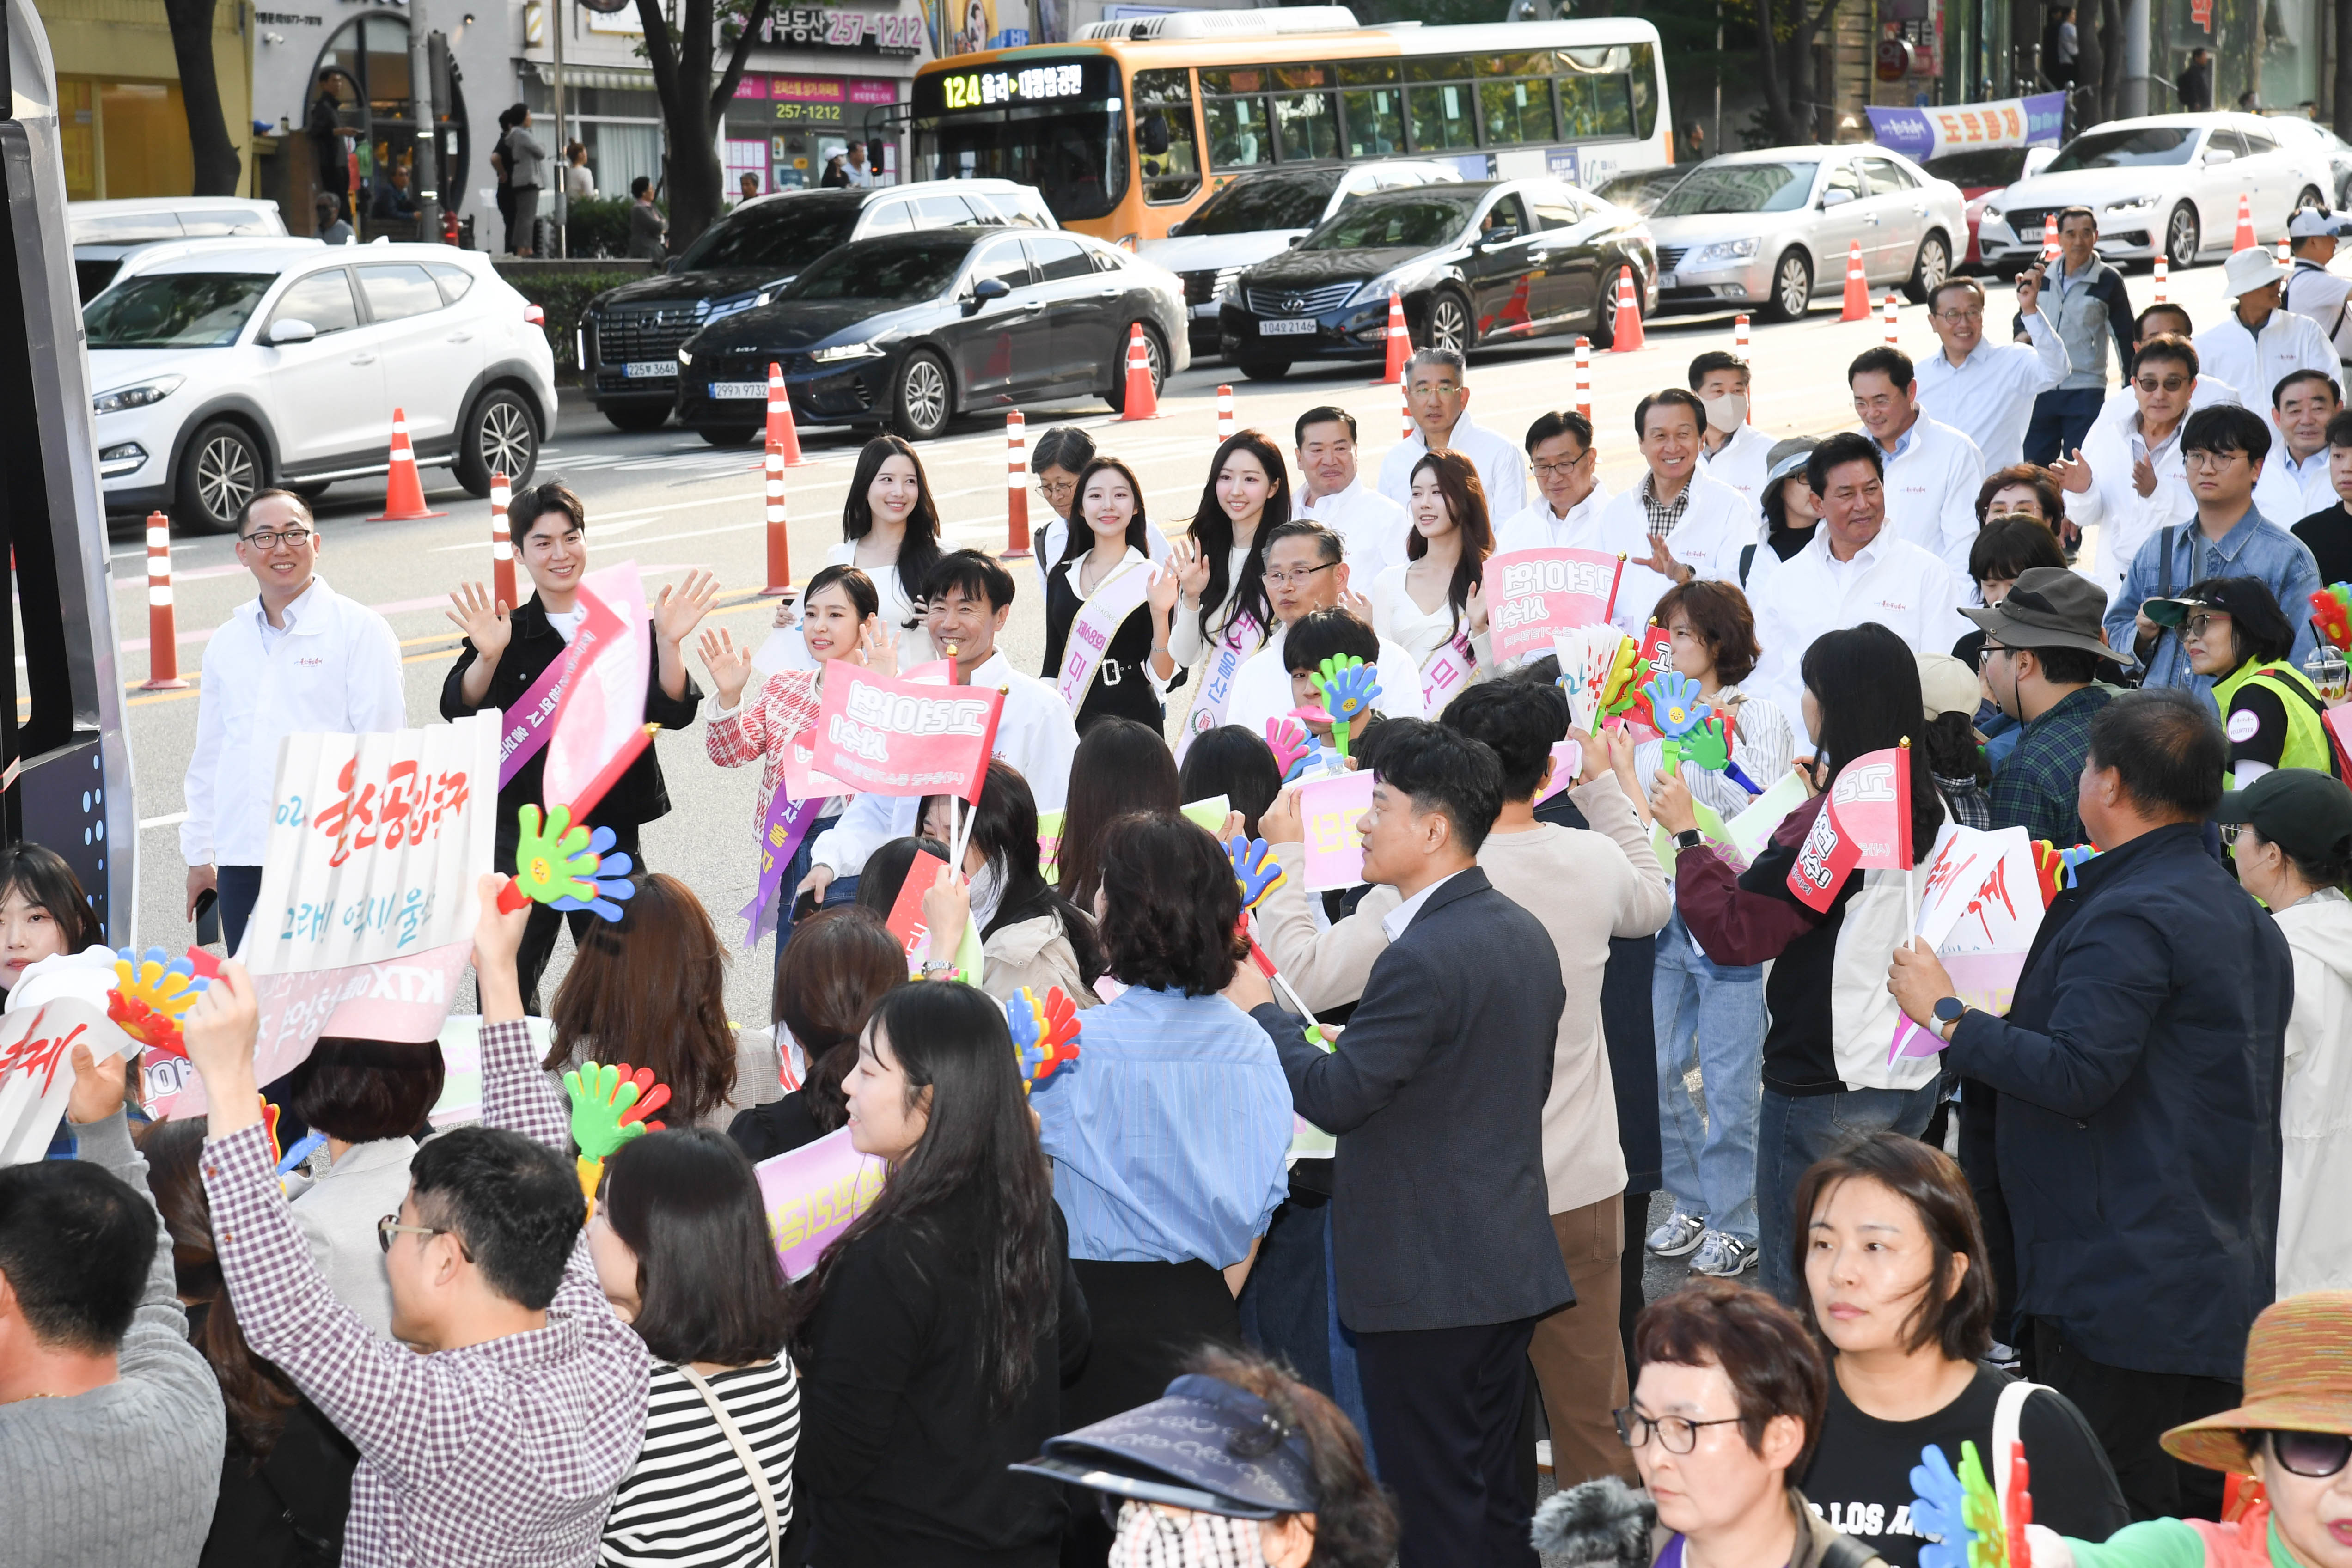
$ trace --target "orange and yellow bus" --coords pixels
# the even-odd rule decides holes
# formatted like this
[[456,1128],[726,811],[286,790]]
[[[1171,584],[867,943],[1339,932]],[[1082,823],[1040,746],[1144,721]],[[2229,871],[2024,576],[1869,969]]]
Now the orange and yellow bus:
[[1659,35],[1651,23],[1633,17],[1449,26],[1360,26],[1344,6],[1185,12],[1090,26],[1073,42],[981,51],[929,63],[917,73],[908,107],[912,180],[998,175],[1035,185],[1066,226],[1129,246],[1162,237],[1223,182],[1262,169],[1410,158],[1453,161],[1467,180],[1557,175],[1591,190],[1618,173],[1671,163],[1671,120]]

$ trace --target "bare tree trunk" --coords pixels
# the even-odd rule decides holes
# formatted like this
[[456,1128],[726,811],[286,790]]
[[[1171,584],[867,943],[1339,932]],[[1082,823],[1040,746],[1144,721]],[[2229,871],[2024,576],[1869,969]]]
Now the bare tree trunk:
[[216,0],[163,0],[180,81],[193,157],[193,195],[217,196],[236,195],[242,163],[226,126],[212,45],[212,34]]
[[654,75],[668,141],[667,188],[672,253],[680,252],[719,216],[723,204],[723,179],[716,141],[724,111],[740,78],[751,45],[771,9],[772,0],[757,0],[732,42],[723,70],[712,69],[718,41],[712,0],[686,0],[676,33],[671,31],[660,0],[637,0],[638,12],[646,31],[646,53]]
[[[2125,24],[2121,0],[2100,0],[2100,47],[2102,54],[2100,75],[2101,119],[2114,118],[2121,112],[2124,78],[2130,64],[2125,47]],[[2144,60],[2139,68],[2146,70]]]
[[2339,135],[2352,135],[2352,0],[2334,0],[2334,121]]
[[[1768,118],[1776,141],[1786,145],[1802,141],[1792,110],[1782,43],[1777,37],[1773,0],[1757,0],[1758,55]],[[2339,5],[2352,6],[2352,0],[2336,0]]]

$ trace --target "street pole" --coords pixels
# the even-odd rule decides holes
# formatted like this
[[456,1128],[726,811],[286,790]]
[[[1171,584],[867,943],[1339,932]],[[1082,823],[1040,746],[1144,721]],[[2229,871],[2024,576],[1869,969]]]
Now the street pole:
[[568,257],[568,141],[565,131],[564,96],[564,35],[570,9],[565,0],[550,0],[552,13],[553,67],[551,84],[555,143],[553,152],[557,172],[554,215],[558,258]]
[[428,39],[422,5],[412,6],[409,20],[408,51],[414,129],[412,150],[411,184],[416,209],[417,240],[427,244],[439,241],[438,202],[438,138],[433,110]]

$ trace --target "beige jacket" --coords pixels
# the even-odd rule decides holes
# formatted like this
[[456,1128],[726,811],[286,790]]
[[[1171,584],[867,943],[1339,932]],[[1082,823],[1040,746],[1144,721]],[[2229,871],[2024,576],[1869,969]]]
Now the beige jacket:
[[[1673,910],[1671,894],[1642,823],[1612,774],[1604,774],[1570,796],[1593,827],[1585,831],[1544,824],[1524,832],[1489,834],[1477,860],[1494,887],[1534,915],[1551,936],[1568,998],[1557,1035],[1552,1081],[1543,1111],[1543,1145],[1550,1213],[1565,1213],[1622,1192],[1628,1176],[1617,1136],[1614,1090],[1601,1028],[1600,998],[1610,938],[1652,936],[1665,925]],[[1258,910],[1264,943],[1285,978],[1318,1010],[1357,1000],[1387,938],[1381,921],[1402,902],[1392,887],[1374,886],[1351,915],[1318,933],[1304,889],[1304,846],[1275,845],[1286,874]]]
[[1024,986],[1042,1000],[1049,987],[1059,986],[1081,1010],[1096,1005],[1100,998],[1081,979],[1075,950],[1058,915],[1048,914],[1003,925],[983,940],[982,989],[1000,1000],[1010,999]]

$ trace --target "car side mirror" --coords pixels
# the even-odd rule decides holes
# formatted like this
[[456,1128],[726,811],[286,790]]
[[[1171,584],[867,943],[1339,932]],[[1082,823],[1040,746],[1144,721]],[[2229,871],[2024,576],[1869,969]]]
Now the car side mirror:
[[2203,155],[2201,162],[2203,166],[2210,167],[2224,164],[2234,161],[2236,154],[2229,149],[2213,148],[2207,151]]
[[1171,225],[1167,232],[1168,237],[1180,237],[1186,232],[1187,221],[1181,220]]
[[1843,188],[1833,188],[1823,193],[1819,204],[1823,210],[1853,202],[1856,196],[1853,191]]
[[1013,290],[1001,277],[982,277],[975,283],[972,293],[965,304],[965,315],[976,314],[992,302],[1007,298]]
[[1307,236],[1303,234],[1295,235],[1289,237],[1286,243],[1287,248],[1296,248],[1299,246]]
[[318,334],[312,323],[298,319],[282,319],[272,323],[268,335],[269,342],[281,346],[312,341]]

